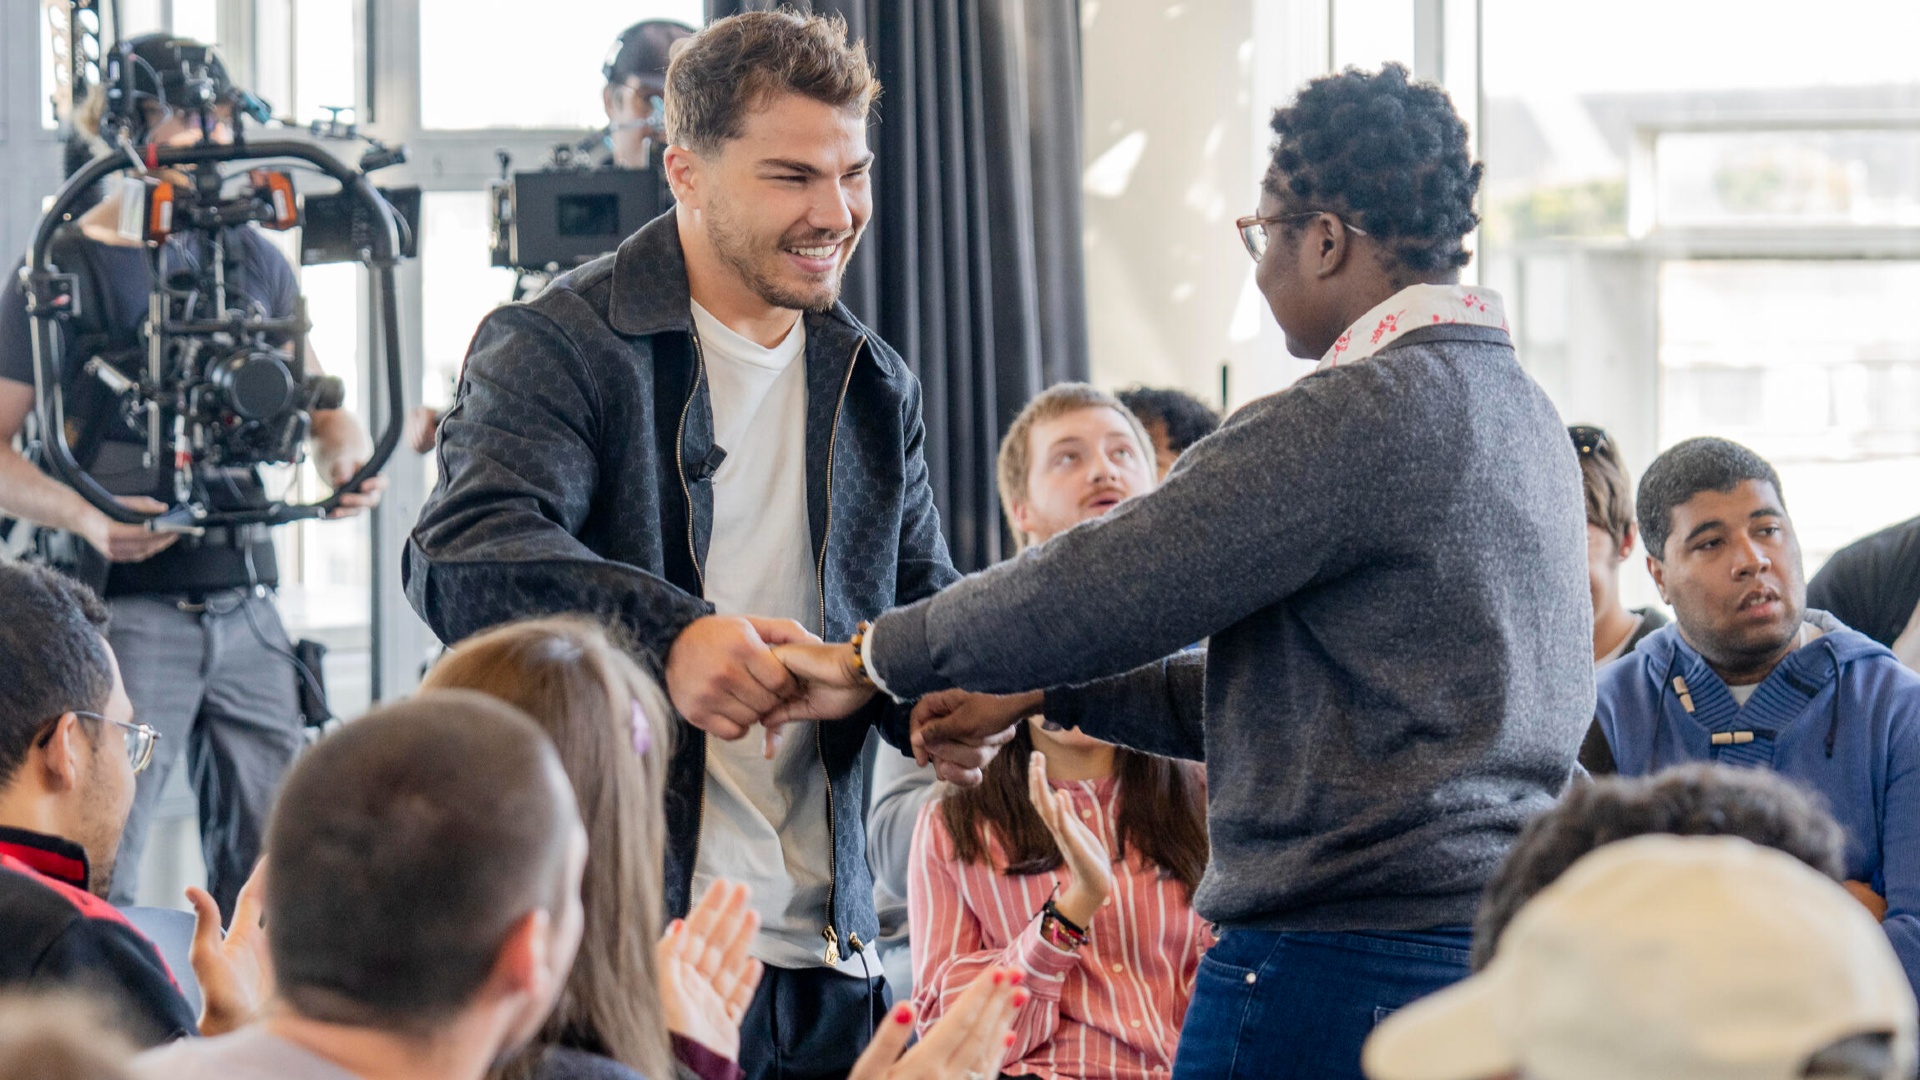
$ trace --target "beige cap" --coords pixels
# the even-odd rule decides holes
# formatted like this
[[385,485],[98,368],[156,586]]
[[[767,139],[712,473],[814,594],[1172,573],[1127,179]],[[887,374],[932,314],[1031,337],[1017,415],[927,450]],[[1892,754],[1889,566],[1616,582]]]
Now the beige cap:
[[1883,929],[1843,888],[1788,855],[1734,838],[1652,835],[1609,844],[1582,859],[1523,908],[1501,938],[1497,955],[1483,972],[1390,1015],[1363,1048],[1363,1069],[1372,1080],[1483,1080],[1519,1073],[1532,1080],[1793,1080],[1815,1052],[1850,1036],[1893,1032],[1897,1077],[1914,1075],[1917,1002]]

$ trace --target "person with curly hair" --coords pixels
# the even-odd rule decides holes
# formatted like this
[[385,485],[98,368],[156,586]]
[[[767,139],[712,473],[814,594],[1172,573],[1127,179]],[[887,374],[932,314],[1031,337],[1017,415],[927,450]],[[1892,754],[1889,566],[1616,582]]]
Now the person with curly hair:
[[796,715],[825,715],[827,692],[864,684],[913,700],[918,753],[994,744],[1028,713],[1132,749],[1205,760],[1212,855],[1192,904],[1223,936],[1201,962],[1172,1072],[1175,1078],[1360,1078],[1360,1047],[1378,1018],[1467,975],[1471,922],[1484,886],[1530,818],[1551,806],[1571,778],[1594,703],[1584,501],[1575,450],[1551,401],[1519,366],[1495,293],[1458,284],[1480,171],[1445,92],[1392,66],[1316,79],[1273,118],[1276,140],[1257,215],[1241,225],[1260,285],[1295,354],[1323,358],[1320,371],[1244,408],[1187,453],[1162,486],[932,597],[880,615],[848,645],[795,645],[775,651],[817,694],[787,706]]
[[1181,453],[1220,427],[1221,415],[1205,402],[1181,390],[1173,388],[1153,388],[1139,385],[1117,392],[1115,396],[1144,426],[1153,442],[1156,459],[1157,480],[1164,481]]

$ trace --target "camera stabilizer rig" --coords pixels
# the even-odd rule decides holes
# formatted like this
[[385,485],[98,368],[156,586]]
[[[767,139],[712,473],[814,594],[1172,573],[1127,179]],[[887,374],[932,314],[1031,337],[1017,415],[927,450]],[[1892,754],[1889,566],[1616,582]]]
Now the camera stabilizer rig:
[[[121,421],[144,434],[147,467],[171,472],[172,506],[160,514],[128,509],[81,464],[69,440],[65,395],[72,378],[61,354],[67,329],[84,317],[80,278],[50,263],[56,231],[79,212],[95,183],[130,166],[127,153],[103,154],[71,176],[39,223],[22,272],[32,340],[41,464],[112,520],[168,531],[197,531],[209,526],[275,525],[323,516],[384,466],[399,441],[404,410],[395,265],[406,253],[395,211],[367,179],[367,170],[348,167],[321,147],[291,139],[143,148],[145,173],[126,180],[121,232],[144,241],[153,274],[141,355],[96,355],[79,358],[79,369],[119,400]],[[222,164],[301,160],[338,182],[341,198],[351,199],[363,244],[355,253],[372,275],[378,298],[375,373],[384,372],[385,424],[370,459],[328,498],[307,505],[275,501],[250,509],[216,509],[208,496],[208,473],[223,469],[300,461],[313,410],[341,406],[340,382],[307,372],[304,300],[291,318],[267,318],[226,282],[226,232],[250,224],[282,230],[300,223],[300,204],[286,171],[251,168],[237,193],[229,195]],[[167,266],[168,239],[198,240],[205,254],[189,267]]]

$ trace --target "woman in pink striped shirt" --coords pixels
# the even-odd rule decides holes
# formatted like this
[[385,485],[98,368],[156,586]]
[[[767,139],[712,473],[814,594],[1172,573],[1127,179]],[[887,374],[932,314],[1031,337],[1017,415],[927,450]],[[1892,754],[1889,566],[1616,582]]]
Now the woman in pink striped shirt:
[[1039,717],[1021,727],[975,789],[952,789],[922,810],[914,835],[909,893],[916,1008],[928,1025],[984,970],[1002,964],[1024,971],[1033,997],[1019,1013],[1002,1070],[1006,1075],[1051,1078],[1161,1078],[1168,1077],[1199,960],[1214,938],[1208,926],[1192,912],[1189,901],[1207,862],[1203,774],[1199,766],[1116,747],[1074,731],[1049,731]]

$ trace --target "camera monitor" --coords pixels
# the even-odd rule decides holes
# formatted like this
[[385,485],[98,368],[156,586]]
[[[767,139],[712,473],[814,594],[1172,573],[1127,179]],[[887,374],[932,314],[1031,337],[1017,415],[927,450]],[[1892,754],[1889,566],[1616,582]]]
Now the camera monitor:
[[534,171],[514,173],[511,183],[511,223],[506,254],[508,265],[528,269],[562,269],[578,265],[616,249],[623,240],[666,209],[669,200],[657,170],[602,169],[591,171]]
[[[306,196],[302,204],[300,263],[306,265],[360,261],[372,242],[372,231],[379,226],[365,204],[347,190],[335,193]],[[399,227],[402,258],[417,258],[421,199],[421,188],[409,186],[394,188],[374,188],[375,192],[391,209]]]

